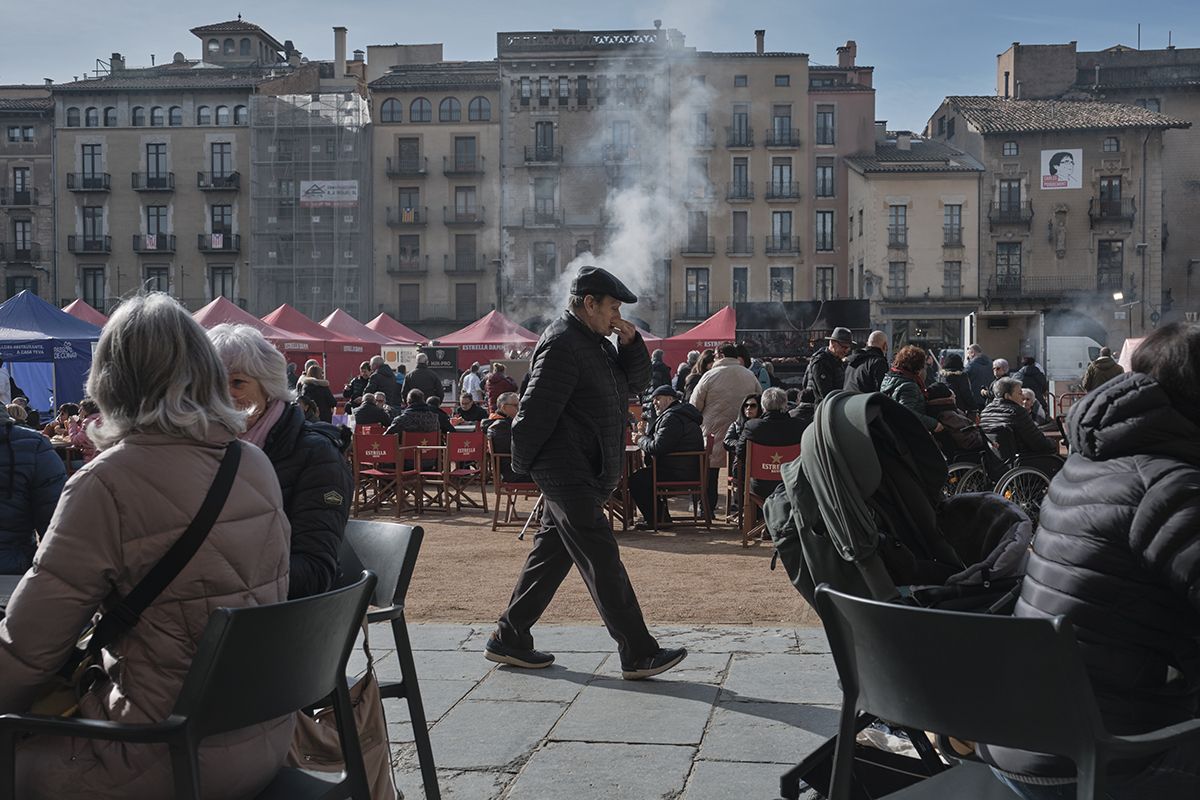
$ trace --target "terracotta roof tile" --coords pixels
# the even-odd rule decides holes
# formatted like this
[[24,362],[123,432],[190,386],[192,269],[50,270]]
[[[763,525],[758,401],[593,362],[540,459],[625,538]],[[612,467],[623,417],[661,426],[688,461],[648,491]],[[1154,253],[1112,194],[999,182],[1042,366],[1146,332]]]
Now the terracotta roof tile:
[[394,68],[369,84],[372,89],[416,90],[421,89],[498,89],[500,85],[498,61],[484,61],[445,62],[430,64],[407,65]]
[[974,128],[984,134],[1124,128],[1190,128],[1190,122],[1132,105],[1094,101],[1070,100],[1020,100],[986,96],[950,96],[945,99]]
[[847,161],[852,168],[864,173],[914,173],[937,172],[979,172],[983,167],[971,156],[941,142],[913,137],[909,149],[900,149],[894,139],[876,143],[874,154],[848,157]]

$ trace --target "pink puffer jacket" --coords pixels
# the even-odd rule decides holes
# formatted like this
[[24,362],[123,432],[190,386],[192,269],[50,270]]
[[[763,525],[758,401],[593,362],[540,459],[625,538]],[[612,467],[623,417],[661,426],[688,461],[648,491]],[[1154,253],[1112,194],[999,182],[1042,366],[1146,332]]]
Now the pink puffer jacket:
[[[113,591],[125,597],[187,528],[209,488],[230,436],[223,431],[205,443],[157,434],[132,434],[100,455],[70,478],[31,568],[14,592],[0,626],[0,713],[26,710],[39,687],[62,664],[83,626]],[[132,723],[160,721],[170,713],[211,612],[218,607],[245,607],[286,600],[290,529],[281,508],[280,490],[270,460],[257,448],[244,444],[239,472],[227,503],[203,545],[183,571],[146,611],[135,629],[103,653],[107,677],[81,702],[81,717]],[[164,798],[173,795],[167,748],[37,736],[19,749],[17,797],[25,798]],[[256,795],[284,761],[294,723],[291,716],[202,742],[201,781],[205,798],[239,798]]]

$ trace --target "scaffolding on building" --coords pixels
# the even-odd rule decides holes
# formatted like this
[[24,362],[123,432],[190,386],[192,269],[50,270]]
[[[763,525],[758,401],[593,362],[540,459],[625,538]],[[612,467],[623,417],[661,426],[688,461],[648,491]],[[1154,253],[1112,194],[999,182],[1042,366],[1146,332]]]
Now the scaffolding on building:
[[260,96],[251,98],[251,310],[259,316],[286,302],[313,319],[320,319],[339,307],[357,318],[371,309],[369,102],[356,92]]

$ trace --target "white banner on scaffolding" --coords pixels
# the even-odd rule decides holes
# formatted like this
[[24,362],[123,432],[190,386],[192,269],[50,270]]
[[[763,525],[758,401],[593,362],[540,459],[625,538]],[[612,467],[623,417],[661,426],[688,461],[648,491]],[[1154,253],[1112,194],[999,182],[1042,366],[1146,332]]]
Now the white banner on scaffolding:
[[343,207],[353,207],[358,205],[358,180],[329,180],[327,181],[300,181],[300,205],[306,207],[334,206]]

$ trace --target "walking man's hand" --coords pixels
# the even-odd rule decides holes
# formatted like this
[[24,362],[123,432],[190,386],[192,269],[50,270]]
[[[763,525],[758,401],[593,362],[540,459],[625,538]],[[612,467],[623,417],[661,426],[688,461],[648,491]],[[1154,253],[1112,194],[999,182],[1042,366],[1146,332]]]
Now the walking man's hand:
[[636,328],[632,322],[622,319],[618,319],[614,321],[612,331],[618,335],[618,342],[623,346],[631,344],[637,334]]

